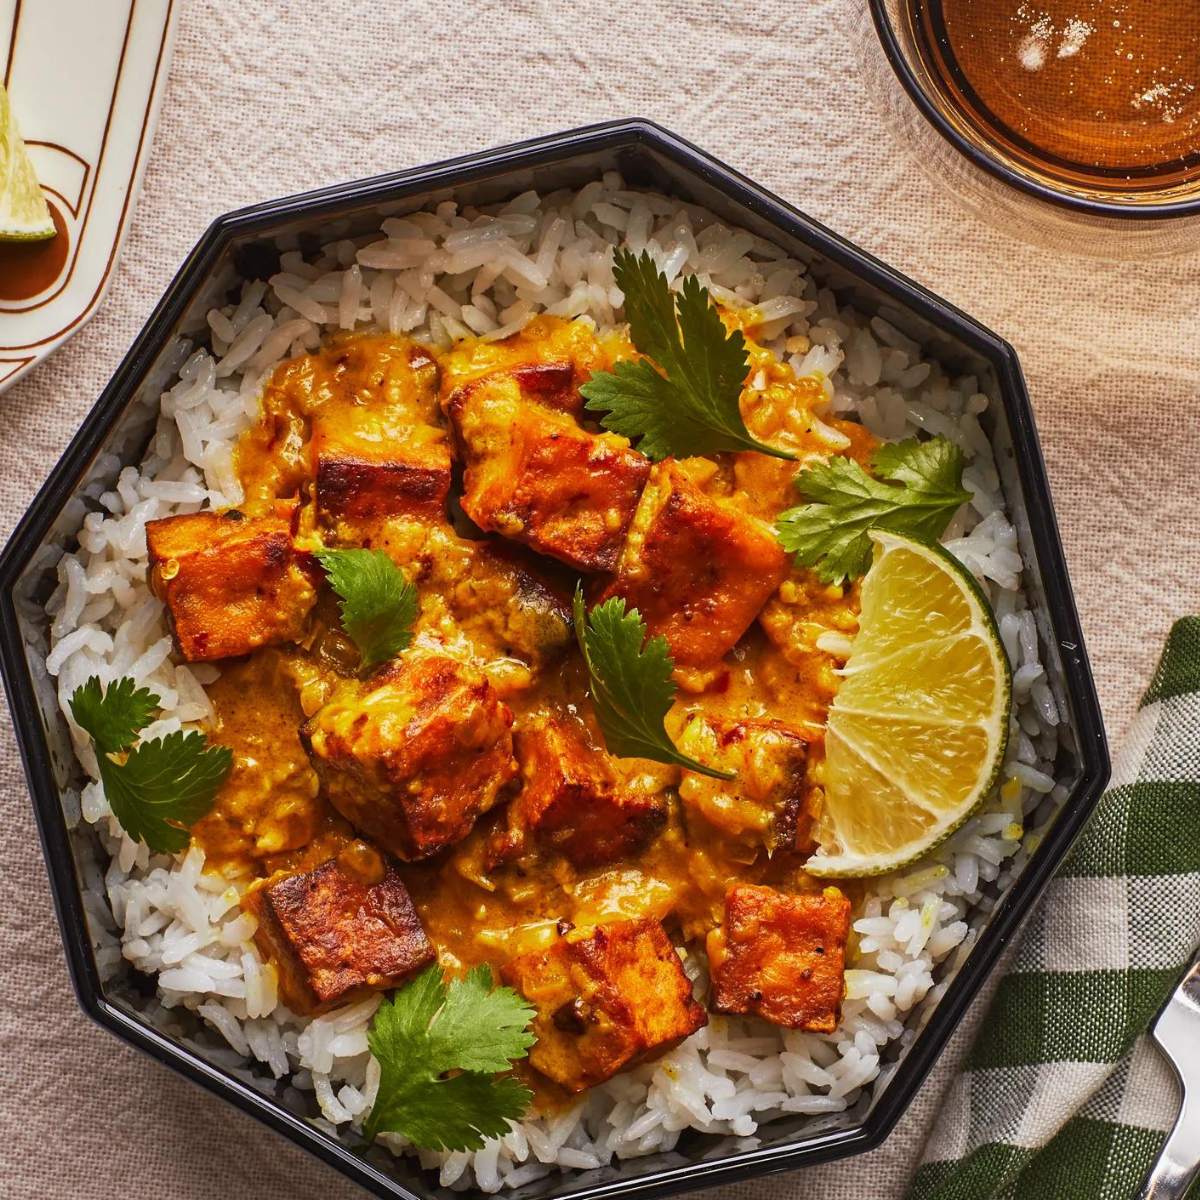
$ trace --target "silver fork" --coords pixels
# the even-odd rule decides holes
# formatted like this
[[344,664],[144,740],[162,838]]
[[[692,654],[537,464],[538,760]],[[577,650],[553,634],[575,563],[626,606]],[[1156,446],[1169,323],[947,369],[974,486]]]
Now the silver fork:
[[1150,1034],[1176,1073],[1182,1094],[1181,1111],[1157,1161],[1150,1171],[1137,1196],[1137,1200],[1182,1200],[1191,1185],[1200,1175],[1200,953],[1198,953],[1151,1027]]

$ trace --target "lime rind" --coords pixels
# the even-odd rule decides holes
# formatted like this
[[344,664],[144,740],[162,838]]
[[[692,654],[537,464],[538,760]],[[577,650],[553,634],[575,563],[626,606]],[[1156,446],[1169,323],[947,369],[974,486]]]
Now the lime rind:
[[56,230],[52,216],[16,122],[6,91],[0,85],[0,241],[18,242],[44,240],[55,236]]
[[[975,636],[987,649],[994,667],[993,684],[996,688],[988,721],[976,724],[986,731],[990,749],[973,785],[960,802],[947,809],[944,818],[922,834],[887,853],[824,852],[820,847],[804,866],[812,874],[828,878],[867,877],[886,874],[912,865],[945,842],[983,805],[999,783],[1008,744],[1012,705],[1012,670],[987,596],[972,574],[942,546],[878,529],[869,534],[876,545],[872,569],[894,551],[910,551],[937,565],[954,579],[971,610],[971,626],[952,637]],[[836,696],[829,715],[829,727],[856,755],[860,753],[838,730],[838,701]],[[853,651],[845,671],[870,670],[871,662],[856,664]],[[884,719],[903,711],[902,703],[877,714]],[[888,779],[896,790],[907,795],[905,783]],[[863,757],[863,764],[879,773],[879,766]],[[925,717],[930,727],[938,723]]]

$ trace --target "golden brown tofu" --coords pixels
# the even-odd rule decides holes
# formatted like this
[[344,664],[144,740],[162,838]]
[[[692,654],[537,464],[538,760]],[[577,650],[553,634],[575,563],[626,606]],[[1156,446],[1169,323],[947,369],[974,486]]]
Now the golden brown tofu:
[[525,362],[489,373],[464,384],[450,392],[442,403],[447,414],[461,412],[470,402],[473,394],[488,387],[489,383],[504,379],[513,381],[524,399],[535,401],[543,406],[577,418],[583,414],[583,398],[578,389],[578,375],[570,361]]
[[705,495],[678,463],[668,460],[656,464],[639,502],[613,581],[603,593],[602,600],[618,594],[641,613],[651,634],[664,634],[678,666],[699,668],[714,665],[738,641],[787,573],[787,557],[769,525],[725,500]]
[[819,813],[821,791],[807,779],[807,758],[811,735],[775,719],[730,720],[692,713],[677,743],[682,751],[711,766],[736,772],[734,779],[726,781],[685,771],[678,790],[684,805],[733,839],[764,848],[771,854],[788,849],[808,854],[814,848],[813,825]]
[[478,817],[492,807],[517,768],[512,753],[512,714],[483,675],[455,659],[436,654],[409,652],[381,668],[365,682],[347,681],[337,685],[327,701],[301,729],[328,801],[354,826],[396,857],[409,861],[421,860],[466,837]]
[[668,813],[665,799],[660,795],[620,787],[606,755],[589,745],[581,722],[568,717],[539,717],[516,735],[515,746],[522,779],[522,790],[508,807],[509,829],[498,839],[494,853],[499,860],[522,851],[530,840],[546,851],[561,854],[576,867],[585,868],[606,864],[639,852],[665,825]]
[[381,333],[346,333],[333,336],[315,353],[299,355],[280,364],[263,387],[258,422],[241,437],[236,452],[236,466],[250,506],[278,497],[296,497],[308,488],[317,473],[318,432],[334,436],[347,430],[351,452],[363,452],[363,442],[404,447],[397,460],[427,466],[424,448],[445,440],[437,402],[438,368],[427,349],[408,339]]
[[849,930],[850,901],[836,888],[829,887],[820,894],[787,895],[765,886],[736,884],[727,891],[724,924],[709,934],[707,944],[712,985],[712,1007],[721,1012],[757,1015],[783,1027],[829,1033],[837,1028],[844,991],[845,948]]
[[242,903],[260,922],[254,938],[260,950],[278,970],[281,997],[289,1008],[301,1015],[317,1013],[370,992],[393,988],[436,957],[407,891],[394,866],[384,862],[377,852],[359,841],[313,870],[270,881],[246,894]]
[[280,502],[271,515],[252,518],[235,509],[202,512],[150,521],[146,525],[151,589],[165,604],[179,653],[188,661],[206,661],[242,655],[264,645],[300,640],[305,633],[308,617],[316,599],[315,580],[320,573],[311,557],[296,550],[293,541],[294,503]]
[[316,469],[315,504],[318,523],[338,541],[367,544],[380,521],[397,516],[444,521],[451,480],[451,456],[443,431],[430,425],[416,424],[396,428],[392,421],[368,408],[331,407],[319,411],[313,420],[312,439]]
[[618,435],[589,433],[571,417],[526,397],[518,380],[510,374],[489,376],[455,392],[447,408],[465,461],[463,509],[482,529],[522,542],[581,571],[612,571],[624,538],[650,467],[649,461]]
[[543,314],[530,321],[519,333],[498,341],[466,340],[439,357],[442,371],[442,399],[444,405],[454,391],[488,374],[511,373],[518,377],[526,394],[550,406],[578,416],[582,412],[583,399],[578,389],[596,369],[610,369],[616,357],[627,357],[632,348],[623,334],[613,333],[598,338],[593,327],[584,320],[568,320]]
[[674,946],[659,921],[643,919],[570,930],[545,950],[515,957],[501,970],[504,980],[523,994],[537,1010],[532,1027],[537,1038],[528,1058],[537,1070],[573,1093],[603,1082],[631,1063],[664,1052],[707,1023],[706,1011],[692,997],[692,988]]

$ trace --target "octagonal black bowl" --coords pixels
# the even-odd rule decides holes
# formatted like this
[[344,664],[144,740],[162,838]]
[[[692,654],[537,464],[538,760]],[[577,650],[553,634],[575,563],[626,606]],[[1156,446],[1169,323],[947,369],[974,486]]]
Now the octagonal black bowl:
[[154,983],[130,970],[102,979],[93,952],[83,878],[97,869],[95,836],[77,819],[81,778],[44,664],[48,633],[44,604],[55,584],[54,566],[123,464],[137,463],[145,449],[163,390],[180,361],[180,343],[206,339],[205,314],[242,279],[273,273],[278,238],[331,240],[374,230],[382,219],[454,198],[472,204],[499,201],[526,190],[576,186],[614,167],[630,182],[703,205],[733,226],[744,227],[810,263],[818,278],[863,312],[883,314],[954,372],[975,374],[993,400],[987,415],[1003,486],[1016,527],[1050,683],[1065,719],[1056,776],[1068,793],[1021,873],[978,919],[978,937],[967,956],[941,972],[948,986],[936,1006],[929,997],[909,1015],[914,1038],[893,1056],[875,1086],[844,1114],[781,1119],[762,1127],[754,1145],[734,1138],[689,1133],[674,1150],[580,1174],[552,1175],[516,1190],[519,1200],[547,1197],[655,1196],[735,1181],[866,1151],[883,1140],[902,1114],[962,1015],[1092,809],[1109,773],[1098,705],[1077,619],[1030,405],[1015,353],[1001,338],[686,142],[647,121],[633,120],[595,126],[412,170],[270,202],[219,217],[196,246],[0,556],[0,658],[74,985],[85,1012],[117,1035],[266,1123],[382,1197],[452,1195],[413,1162],[340,1140],[316,1125],[309,1097],[248,1068],[232,1067],[189,1013],[164,1013],[146,1002]]

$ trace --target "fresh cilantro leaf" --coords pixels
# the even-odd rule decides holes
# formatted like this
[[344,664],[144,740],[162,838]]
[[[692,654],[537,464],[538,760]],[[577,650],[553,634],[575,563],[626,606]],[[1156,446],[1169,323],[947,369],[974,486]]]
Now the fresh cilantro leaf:
[[122,764],[102,754],[99,758],[101,777],[109,804],[125,831],[157,852],[181,852],[190,841],[189,827],[211,810],[217,792],[232,766],[232,752],[225,746],[209,746],[205,735],[197,731],[172,733],[137,745]]
[[931,495],[961,495],[963,501],[970,499],[970,494],[963,491],[961,484],[963,457],[960,449],[942,435],[922,441],[915,438],[896,443],[885,443],[877,449],[872,459],[873,465],[880,475],[897,483],[905,484],[916,491]]
[[819,578],[829,583],[863,575],[870,565],[872,546],[867,531],[878,527],[934,541],[941,537],[957,509],[972,497],[962,486],[963,457],[958,447],[941,436],[923,442],[913,439],[880,447],[871,463],[883,479],[873,478],[854,460],[838,456],[798,474],[794,485],[811,503],[791,509],[779,515],[776,526],[783,547],[795,555],[798,564],[814,567]]
[[79,726],[92,737],[99,756],[122,752],[132,746],[140,730],[149,725],[159,706],[159,698],[147,688],[138,688],[135,679],[123,676],[104,690],[98,677],[92,676],[76,690],[70,700],[72,715]]
[[359,649],[365,671],[393,657],[409,645],[418,608],[416,589],[384,551],[364,549],[324,549],[316,552],[332,587],[340,599],[340,611],[345,631]]
[[535,1038],[528,1030],[532,1010],[509,988],[494,989],[490,967],[483,965],[471,970],[465,978],[455,980],[450,984],[444,1005],[437,1019],[430,1027],[431,1046],[441,1061],[453,1061],[453,1066],[466,1071],[493,1073],[508,1070],[511,1061],[523,1057]]
[[512,1076],[495,1077],[525,1055],[535,1039],[528,1026],[535,1013],[516,992],[506,987],[494,987],[489,967],[480,966],[447,984],[436,964],[417,976],[377,1010],[368,1037],[369,1048],[380,1065],[379,1091],[364,1130],[372,1140],[380,1132],[397,1132],[419,1147],[448,1150],[477,1150],[487,1138],[507,1134],[510,1120],[520,1120],[533,1098],[528,1089]]
[[510,1120],[519,1120],[526,1112],[532,1099],[531,1091],[513,1076],[496,1078],[471,1072],[465,1072],[441,1080],[429,1082],[418,1099],[414,1096],[406,1097],[401,1125],[384,1125],[403,1134],[414,1145],[425,1148],[449,1150],[478,1150],[487,1138],[501,1137],[510,1132]]
[[647,639],[647,628],[637,609],[626,612],[625,600],[616,596],[586,612],[581,585],[577,586],[573,603],[575,633],[588,671],[592,702],[609,752],[624,757],[637,757],[679,766],[713,778],[732,779],[735,773],[711,768],[678,751],[666,732],[664,721],[677,692],[671,678],[674,666],[666,639],[660,635]]
[[[150,723],[159,699],[126,676],[103,690],[99,679],[93,676],[76,690],[69,702],[74,721],[93,738],[102,785],[114,815],[128,834],[157,853],[181,852],[189,843],[188,828],[211,809],[217,792],[232,767],[232,752],[225,746],[210,746],[205,735],[197,731],[174,733],[133,746],[139,732]],[[123,762],[110,757],[128,751]]]
[[634,345],[647,358],[616,363],[612,372],[596,372],[581,389],[590,411],[601,413],[602,426],[638,442],[638,449],[653,460],[747,449],[790,460],[793,454],[760,442],[751,435],[742,418],[739,401],[749,364],[742,332],[728,332],[710,298],[695,276],[685,277],[677,298],[647,252],[637,256],[623,249],[614,255],[614,276],[625,297],[625,311]]

